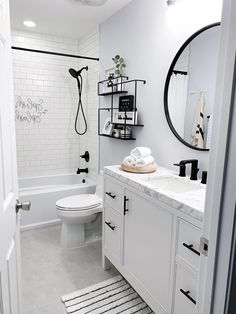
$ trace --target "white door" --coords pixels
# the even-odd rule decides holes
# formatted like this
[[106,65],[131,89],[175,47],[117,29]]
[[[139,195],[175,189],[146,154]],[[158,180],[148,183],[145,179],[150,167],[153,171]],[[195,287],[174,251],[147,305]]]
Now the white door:
[[[220,260],[218,257],[220,224],[225,213],[222,216],[222,209],[226,210],[229,218],[229,211],[234,212],[234,208],[224,208],[224,190],[227,172],[226,172],[228,149],[227,145],[229,137],[229,123],[232,117],[231,108],[234,85],[235,69],[236,35],[235,37],[236,21],[235,17],[236,11],[236,0],[224,0],[222,16],[219,61],[216,91],[215,101],[216,107],[214,114],[212,145],[210,153],[209,172],[209,177],[206,198],[203,234],[209,241],[209,248],[208,257],[201,255],[201,262],[198,295],[198,314],[219,313],[223,313],[226,290],[229,260],[230,250],[230,240],[224,246],[228,248]],[[223,265],[221,275],[223,275],[219,284],[219,289],[216,289],[215,275],[219,266],[219,261]],[[218,299],[218,306],[216,311],[212,312],[212,307],[214,300],[214,294]],[[228,233],[232,233],[232,227],[233,219],[228,218]],[[225,233],[224,238],[229,240],[228,234]],[[230,186],[232,187],[235,192],[235,186]]]
[[21,314],[21,294],[20,259],[19,227],[18,218],[15,209],[17,194],[16,150],[15,139],[14,114],[13,95],[12,76],[11,53],[9,6],[8,0],[0,0],[0,314]]

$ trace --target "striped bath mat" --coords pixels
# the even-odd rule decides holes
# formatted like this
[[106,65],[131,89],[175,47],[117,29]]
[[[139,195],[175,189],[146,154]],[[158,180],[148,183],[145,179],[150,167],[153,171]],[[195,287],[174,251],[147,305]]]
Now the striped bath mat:
[[62,298],[62,302],[64,303],[67,313],[80,314],[101,314],[105,313],[114,314],[129,314],[133,313],[142,314],[155,314],[148,306],[139,296],[134,290],[125,280],[122,276],[119,275],[106,281],[93,285],[89,287],[64,296]]

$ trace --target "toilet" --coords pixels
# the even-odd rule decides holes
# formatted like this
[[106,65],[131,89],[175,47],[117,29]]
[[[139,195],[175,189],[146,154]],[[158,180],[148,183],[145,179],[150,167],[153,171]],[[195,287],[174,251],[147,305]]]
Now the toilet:
[[61,219],[62,223],[61,232],[61,236],[60,240],[62,248],[73,248],[80,247],[84,245],[86,241],[85,236],[85,225],[97,221],[99,213],[103,211],[102,192],[102,187],[103,183],[102,176],[100,173],[98,180],[95,194],[82,194],[70,196],[59,200],[56,203],[57,216]]

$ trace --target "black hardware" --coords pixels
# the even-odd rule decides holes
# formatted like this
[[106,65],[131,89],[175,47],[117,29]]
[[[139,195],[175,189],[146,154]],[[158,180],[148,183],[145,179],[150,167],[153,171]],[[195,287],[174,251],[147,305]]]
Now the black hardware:
[[14,50],[26,51],[31,52],[41,53],[45,54],[61,56],[66,57],[76,58],[92,60],[97,61],[99,61],[99,58],[88,57],[84,56],[74,55],[61,53],[48,51],[40,50],[25,48],[13,46],[11,48]]
[[88,168],[82,169],[78,168],[76,174],[87,173],[88,173]]
[[181,163],[177,164],[173,164],[176,166],[179,166],[180,167],[179,170],[179,176],[182,177],[186,177],[186,165],[184,164],[179,164]]
[[187,75],[189,73],[185,71],[173,70],[173,72],[171,73],[183,75]]
[[199,256],[200,256],[200,252],[198,252],[198,251],[194,249],[192,244],[188,245],[185,243],[183,243],[183,246],[187,248],[193,252],[194,253],[198,255]]
[[196,305],[196,301],[189,295],[190,293],[190,291],[185,291],[182,289],[180,289],[180,292],[187,297],[190,301]]
[[126,204],[129,200],[125,195],[124,198],[124,215],[126,215],[126,211],[127,213],[128,211],[130,210],[126,208]]
[[202,171],[202,178],[201,182],[202,184],[206,184],[207,182],[207,171]]
[[105,223],[108,227],[114,231],[115,230],[115,226],[111,226],[111,222],[106,222],[105,220]]
[[168,94],[170,83],[171,78],[173,71],[180,56],[185,49],[190,43],[193,39],[208,29],[215,27],[220,25],[219,21],[218,23],[214,23],[202,28],[196,32],[189,38],[188,38],[178,51],[171,64],[168,72],[165,84],[164,93],[164,106],[165,114],[167,121],[168,124],[175,137],[181,142],[185,145],[195,150],[205,151],[209,151],[209,149],[204,149],[196,147],[195,147],[182,138],[177,131],[174,126],[171,120],[168,105]]
[[194,159],[189,159],[191,160],[183,160],[178,164],[173,164],[180,167],[180,171],[179,176],[185,177],[186,176],[185,169],[186,164],[191,164],[191,171],[190,180],[197,180],[197,174],[199,170],[198,167],[198,160]]
[[105,194],[106,194],[112,198],[115,199],[116,195],[112,195],[111,192],[105,192]]
[[90,156],[88,151],[84,151],[86,152],[82,155],[79,156],[84,159],[85,159],[86,162],[89,162]]

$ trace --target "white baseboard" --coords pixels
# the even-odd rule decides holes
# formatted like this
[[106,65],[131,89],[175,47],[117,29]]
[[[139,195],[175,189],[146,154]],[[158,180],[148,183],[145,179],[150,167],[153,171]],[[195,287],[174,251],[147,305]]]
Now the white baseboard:
[[41,228],[49,226],[61,224],[61,220],[59,219],[55,219],[53,220],[47,221],[33,224],[22,226],[20,227],[20,231],[23,232],[29,230]]

